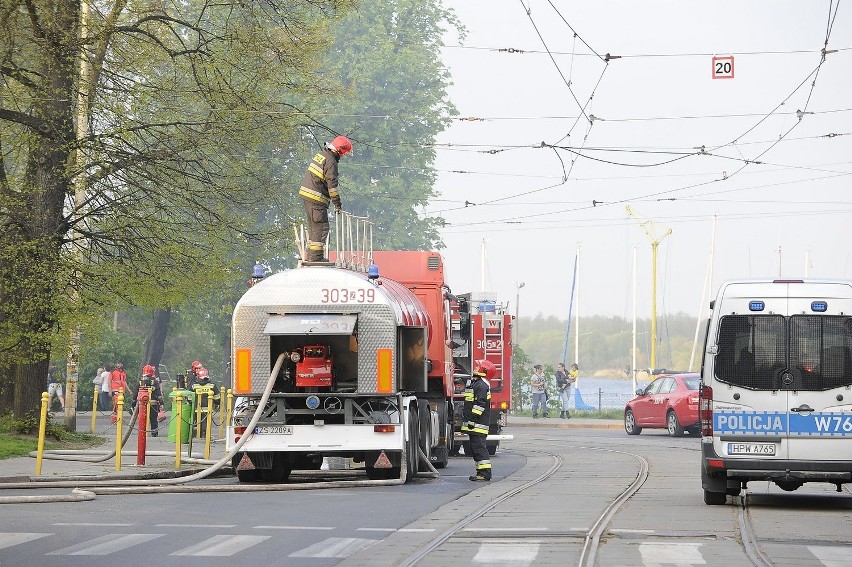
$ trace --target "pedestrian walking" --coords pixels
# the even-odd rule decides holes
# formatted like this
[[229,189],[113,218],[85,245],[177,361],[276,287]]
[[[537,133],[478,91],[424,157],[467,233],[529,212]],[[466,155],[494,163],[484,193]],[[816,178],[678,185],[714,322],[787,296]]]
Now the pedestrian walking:
[[464,394],[463,414],[465,422],[461,427],[461,431],[468,434],[472,457],[475,463],[475,474],[469,477],[469,481],[490,481],[492,477],[492,467],[487,448],[486,439],[489,431],[491,398],[490,382],[497,374],[496,368],[492,362],[487,360],[476,360],[472,376],[468,382]]
[[544,418],[548,418],[547,405],[546,380],[543,371],[543,366],[537,363],[534,367],[534,372],[530,378],[530,383],[532,395],[532,408],[533,418],[538,418],[538,412],[540,409]]
[[108,363],[104,365],[104,369],[101,375],[101,386],[99,396],[99,411],[109,411],[112,397],[111,394],[111,373],[113,369],[112,365]]
[[117,406],[119,391],[123,389],[126,407],[131,407],[131,399],[128,397],[133,395],[128,386],[126,373],[123,368],[123,363],[117,362],[110,375],[110,387],[113,400],[112,411],[112,421],[114,424],[117,420]]
[[342,205],[338,189],[338,162],[346,154],[352,151],[352,144],[346,136],[338,136],[328,143],[321,152],[315,154],[305,173],[299,193],[303,200],[307,218],[308,232],[304,262],[325,262],[327,257],[324,252],[324,245],[329,232],[328,205],[333,202],[336,211],[340,212]]
[[560,418],[567,419],[572,418],[569,412],[570,406],[570,397],[572,381],[570,379],[563,362],[557,365],[556,378],[557,389],[561,404]]
[[55,366],[51,366],[48,371],[47,380],[48,406],[49,411],[53,403],[54,395],[58,398],[62,409],[64,412],[65,402],[61,380],[63,379],[60,371]]

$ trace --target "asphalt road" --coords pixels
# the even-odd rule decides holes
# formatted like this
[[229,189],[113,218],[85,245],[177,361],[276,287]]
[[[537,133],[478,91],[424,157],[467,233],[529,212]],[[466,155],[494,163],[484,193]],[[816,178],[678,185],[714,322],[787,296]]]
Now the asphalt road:
[[[97,566],[150,563],[165,566],[246,564],[250,565],[391,565],[389,550],[400,551],[434,528],[429,519],[437,515],[453,522],[464,516],[462,501],[484,497],[505,485],[506,491],[518,482],[508,476],[525,471],[530,462],[520,451],[532,449],[560,454],[565,464],[557,481],[496,510],[476,525],[509,529],[545,527],[560,528],[577,535],[537,542],[534,553],[525,555],[512,551],[531,548],[528,540],[481,541],[473,536],[425,559],[422,565],[577,565],[584,534],[613,496],[636,475],[636,454],[649,461],[649,477],[639,492],[626,502],[613,518],[597,559],[598,566],[750,565],[740,540],[737,505],[731,500],[724,506],[704,506],[698,471],[698,439],[694,437],[671,438],[662,431],[648,431],[631,438],[619,430],[517,427],[493,460],[495,480],[488,486],[466,480],[474,467],[468,457],[453,458],[438,479],[418,479],[404,486],[252,493],[208,493],[199,485],[196,494],[100,495],[91,502],[0,506],[0,565]],[[767,483],[752,483],[750,512],[759,544],[774,565],[834,566],[851,565],[852,494],[816,484],[788,494]],[[231,478],[209,480],[212,484],[233,483]]]

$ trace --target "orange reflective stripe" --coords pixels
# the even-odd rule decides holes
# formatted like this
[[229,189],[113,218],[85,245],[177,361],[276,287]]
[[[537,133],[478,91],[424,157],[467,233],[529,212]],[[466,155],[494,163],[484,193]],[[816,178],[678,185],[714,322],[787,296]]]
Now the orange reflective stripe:
[[380,393],[392,393],[392,349],[377,349],[377,391]]
[[251,349],[236,349],[235,354],[235,380],[234,389],[235,393],[249,393],[251,390]]

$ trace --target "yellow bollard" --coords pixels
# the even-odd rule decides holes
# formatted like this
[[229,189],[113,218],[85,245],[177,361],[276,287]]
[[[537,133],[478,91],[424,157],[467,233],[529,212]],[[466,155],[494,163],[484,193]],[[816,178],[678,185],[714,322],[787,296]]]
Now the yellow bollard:
[[100,391],[100,387],[96,386],[94,390],[92,411],[91,424],[91,433],[94,434],[96,430],[96,419],[98,399]]
[[220,439],[224,439],[225,431],[225,404],[223,403],[225,399],[225,388],[223,385],[220,389],[220,405],[219,409],[220,425]]
[[47,392],[43,392],[41,398],[40,420],[38,441],[37,446],[36,475],[40,475],[42,466],[47,416],[49,400],[49,395]]
[[[233,392],[230,388],[227,391],[226,401],[227,405],[226,410],[226,416],[225,420],[230,428],[232,412],[233,396]],[[228,450],[226,441],[225,449],[226,454]]]
[[183,396],[178,390],[174,398],[177,405],[176,410],[172,412],[174,416],[173,419],[177,419],[177,423],[175,425],[176,438],[175,459],[175,468],[179,469],[181,465],[181,454],[182,422],[182,416]]
[[205,434],[205,459],[210,459],[210,451],[212,432],[212,420],[213,398],[213,393],[216,388],[211,386],[208,390],[207,397],[207,408]]
[[116,442],[115,465],[115,470],[120,472],[121,468],[122,436],[123,428],[124,395],[124,389],[120,388],[117,398],[116,405],[116,410],[117,414],[116,419]]

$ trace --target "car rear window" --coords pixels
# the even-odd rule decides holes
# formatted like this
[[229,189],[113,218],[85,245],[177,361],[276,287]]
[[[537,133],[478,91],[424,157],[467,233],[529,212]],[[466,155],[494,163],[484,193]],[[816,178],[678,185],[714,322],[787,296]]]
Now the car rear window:
[[684,378],[684,383],[689,390],[698,390],[700,382],[700,377],[697,376],[693,378]]
[[[718,348],[714,372],[717,380],[751,389],[792,390],[819,391],[852,385],[852,317],[823,315],[795,315],[791,317],[776,315],[731,315],[720,318],[717,342]],[[781,378],[786,372],[793,379],[785,383]]]

